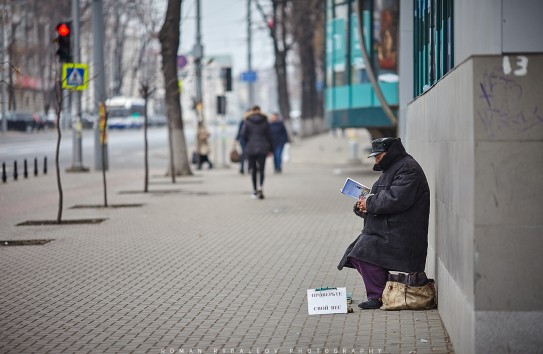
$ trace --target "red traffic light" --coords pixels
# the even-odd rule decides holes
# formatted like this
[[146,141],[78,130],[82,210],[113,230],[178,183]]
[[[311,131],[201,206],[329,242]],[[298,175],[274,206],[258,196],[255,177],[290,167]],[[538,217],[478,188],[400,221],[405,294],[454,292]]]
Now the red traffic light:
[[64,63],[72,61],[71,50],[71,21],[67,21],[63,22],[59,22],[55,27],[57,34],[55,41],[58,45],[56,53],[59,57],[59,61]]
[[70,33],[70,29],[68,25],[64,23],[58,24],[56,29],[58,34],[63,37],[68,36]]

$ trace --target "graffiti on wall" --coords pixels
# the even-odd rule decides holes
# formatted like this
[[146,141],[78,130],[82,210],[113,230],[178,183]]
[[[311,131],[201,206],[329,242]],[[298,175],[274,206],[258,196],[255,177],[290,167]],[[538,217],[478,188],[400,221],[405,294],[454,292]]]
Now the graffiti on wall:
[[535,128],[543,126],[543,111],[540,107],[543,100],[532,100],[533,96],[528,90],[525,77],[529,75],[528,65],[530,60],[525,56],[518,56],[512,59],[505,55],[500,66],[483,71],[482,79],[479,83],[479,93],[475,96],[481,101],[476,112],[477,117],[482,124],[484,130],[489,137],[501,136],[508,132],[523,133]]

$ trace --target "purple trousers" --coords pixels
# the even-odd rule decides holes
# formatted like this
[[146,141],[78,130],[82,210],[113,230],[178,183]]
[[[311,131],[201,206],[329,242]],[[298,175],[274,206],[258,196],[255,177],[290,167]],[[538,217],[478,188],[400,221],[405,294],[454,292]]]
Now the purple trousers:
[[350,261],[357,271],[361,274],[366,290],[368,299],[380,299],[388,279],[389,270],[374,264],[363,261],[355,258],[349,257]]

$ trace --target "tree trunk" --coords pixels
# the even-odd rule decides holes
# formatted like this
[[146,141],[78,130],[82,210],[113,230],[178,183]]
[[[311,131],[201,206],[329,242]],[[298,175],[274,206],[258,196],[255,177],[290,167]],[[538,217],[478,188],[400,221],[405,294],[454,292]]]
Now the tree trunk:
[[289,120],[290,118],[290,103],[288,91],[288,84],[286,62],[286,52],[277,50],[275,53],[275,69],[277,82],[278,98],[279,110],[283,118]]
[[183,128],[183,124],[179,89],[177,77],[177,54],[179,43],[180,29],[179,31],[181,2],[180,0],[168,0],[168,4],[165,21],[159,33],[159,38],[162,47],[161,52],[163,64],[162,68],[165,82],[165,97],[167,112],[169,132],[171,139],[171,144],[173,148],[170,157],[173,161],[173,167],[170,167],[170,174],[174,168],[172,175],[193,175],[190,167]]
[[[290,46],[287,42],[287,1],[273,1],[273,9],[274,27],[272,31],[272,37],[274,45],[275,61],[275,68],[277,79],[278,100],[280,113],[284,119],[290,120],[290,102],[288,86],[287,68],[287,64],[286,60]],[[278,15],[278,11],[280,11],[279,17]]]
[[315,0],[301,0],[293,2],[293,20],[294,34],[298,47],[298,52],[301,68],[301,111],[302,127],[301,136],[310,135],[316,133],[313,120],[319,115],[319,100],[317,90],[317,77],[316,73],[317,67],[316,53],[314,44],[315,36],[318,31],[317,26],[321,25],[319,20],[319,16],[316,12],[321,10]]
[[57,185],[58,190],[59,194],[59,203],[57,213],[57,224],[61,224],[62,219],[63,205],[63,192],[60,173],[60,164],[59,159],[61,138],[60,119],[63,101],[63,93],[61,87],[61,81],[59,80],[55,88],[56,98],[56,120],[57,138],[55,154],[55,165]]

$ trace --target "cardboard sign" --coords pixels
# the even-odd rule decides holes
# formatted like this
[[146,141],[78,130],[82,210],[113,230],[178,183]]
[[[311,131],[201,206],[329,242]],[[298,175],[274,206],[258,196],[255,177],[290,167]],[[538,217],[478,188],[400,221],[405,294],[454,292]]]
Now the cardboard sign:
[[307,289],[308,311],[309,315],[331,314],[338,313],[346,313],[348,312],[346,288],[324,288],[320,289]]

